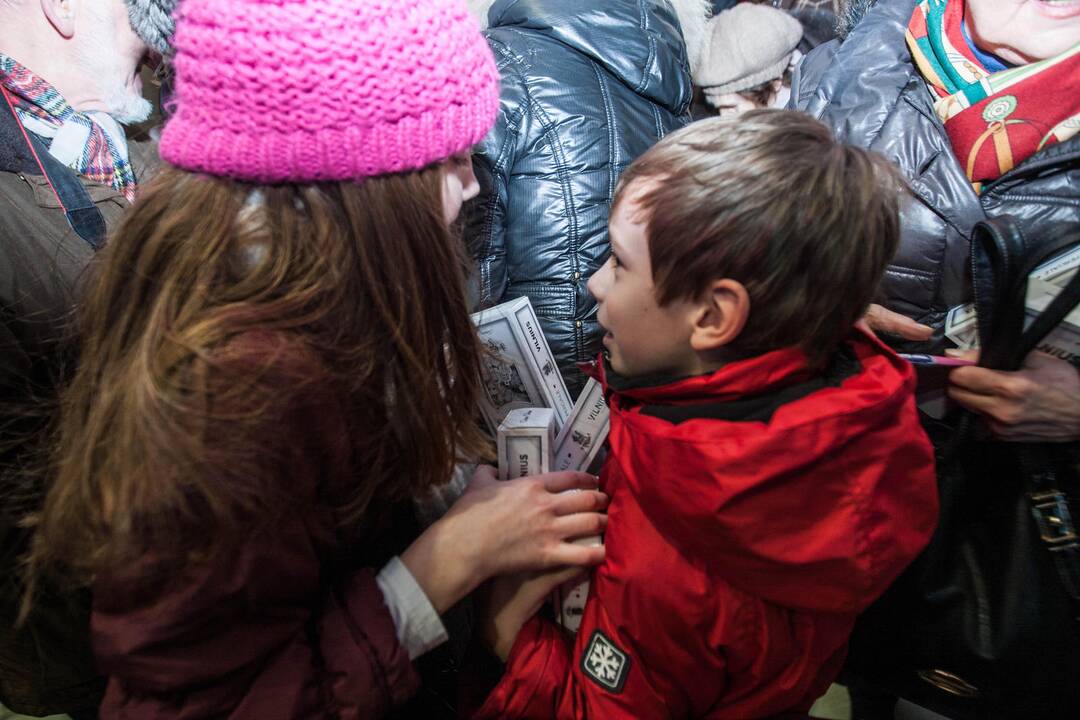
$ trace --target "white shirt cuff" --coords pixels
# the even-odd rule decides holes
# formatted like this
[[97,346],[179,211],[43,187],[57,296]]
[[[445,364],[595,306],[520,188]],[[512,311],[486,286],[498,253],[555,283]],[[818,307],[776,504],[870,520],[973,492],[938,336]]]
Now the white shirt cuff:
[[437,647],[449,638],[442,621],[422,589],[401,559],[395,555],[377,575],[376,581],[392,617],[396,630],[397,638],[412,660]]

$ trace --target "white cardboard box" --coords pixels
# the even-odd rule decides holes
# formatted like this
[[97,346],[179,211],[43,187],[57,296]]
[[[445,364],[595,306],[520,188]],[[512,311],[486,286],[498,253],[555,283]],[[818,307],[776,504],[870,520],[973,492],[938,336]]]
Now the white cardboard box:
[[[609,412],[600,383],[590,378],[580,395],[566,424],[557,438],[554,471],[568,470],[584,471],[589,468],[605,441],[610,429]],[[553,592],[552,601],[557,621],[565,628],[576,633],[580,627],[589,590],[589,580],[565,584]],[[600,535],[577,539],[576,543],[584,545],[598,545],[602,543]]]
[[609,430],[609,413],[601,385],[591,378],[582,391],[566,423],[560,431],[555,444],[556,449],[553,470],[558,471],[570,470],[579,471],[586,471],[591,465],[607,437]]
[[555,412],[549,408],[519,408],[509,412],[498,428],[497,437],[499,479],[505,480],[551,472],[555,442]]
[[528,297],[524,297],[472,314],[481,339],[489,354],[484,360],[484,374],[485,396],[482,400],[482,411],[493,432],[511,410],[529,407],[546,407],[555,410],[556,432],[563,427],[574,406]]

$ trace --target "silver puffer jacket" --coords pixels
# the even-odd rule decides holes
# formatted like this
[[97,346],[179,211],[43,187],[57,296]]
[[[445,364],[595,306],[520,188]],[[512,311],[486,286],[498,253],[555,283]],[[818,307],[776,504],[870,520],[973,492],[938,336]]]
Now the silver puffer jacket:
[[601,345],[595,305],[585,283],[609,255],[607,219],[619,174],[635,159],[668,132],[687,124],[692,91],[689,60],[676,11],[667,0],[498,0],[489,8],[486,34],[501,72],[501,108],[495,127],[479,146],[474,157],[482,194],[466,209],[466,234],[478,262],[480,303],[485,307],[522,296],[530,297],[571,392],[576,395],[585,380],[574,363],[594,358]]

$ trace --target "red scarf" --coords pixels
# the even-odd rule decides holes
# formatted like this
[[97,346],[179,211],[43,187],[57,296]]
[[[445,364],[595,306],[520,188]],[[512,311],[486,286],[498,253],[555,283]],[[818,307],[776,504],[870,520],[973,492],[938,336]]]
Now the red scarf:
[[1050,59],[992,73],[980,62],[962,32],[967,0],[924,0],[916,9],[908,27],[907,42],[918,69],[937,94],[936,112],[944,124],[955,153],[976,189],[1006,173],[1043,148],[1070,138],[1080,130],[1080,44]]

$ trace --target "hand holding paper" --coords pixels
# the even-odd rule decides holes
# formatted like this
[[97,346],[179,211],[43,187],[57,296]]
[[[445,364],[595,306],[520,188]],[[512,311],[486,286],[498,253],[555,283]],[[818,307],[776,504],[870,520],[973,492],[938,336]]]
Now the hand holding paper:
[[[987,416],[992,431],[1003,440],[1041,442],[1066,442],[1080,439],[1080,372],[1070,363],[1035,350],[1026,358],[1022,368],[1015,372],[996,371],[978,367],[961,367],[950,372],[948,396],[969,409]],[[977,361],[978,350],[949,354]]]

